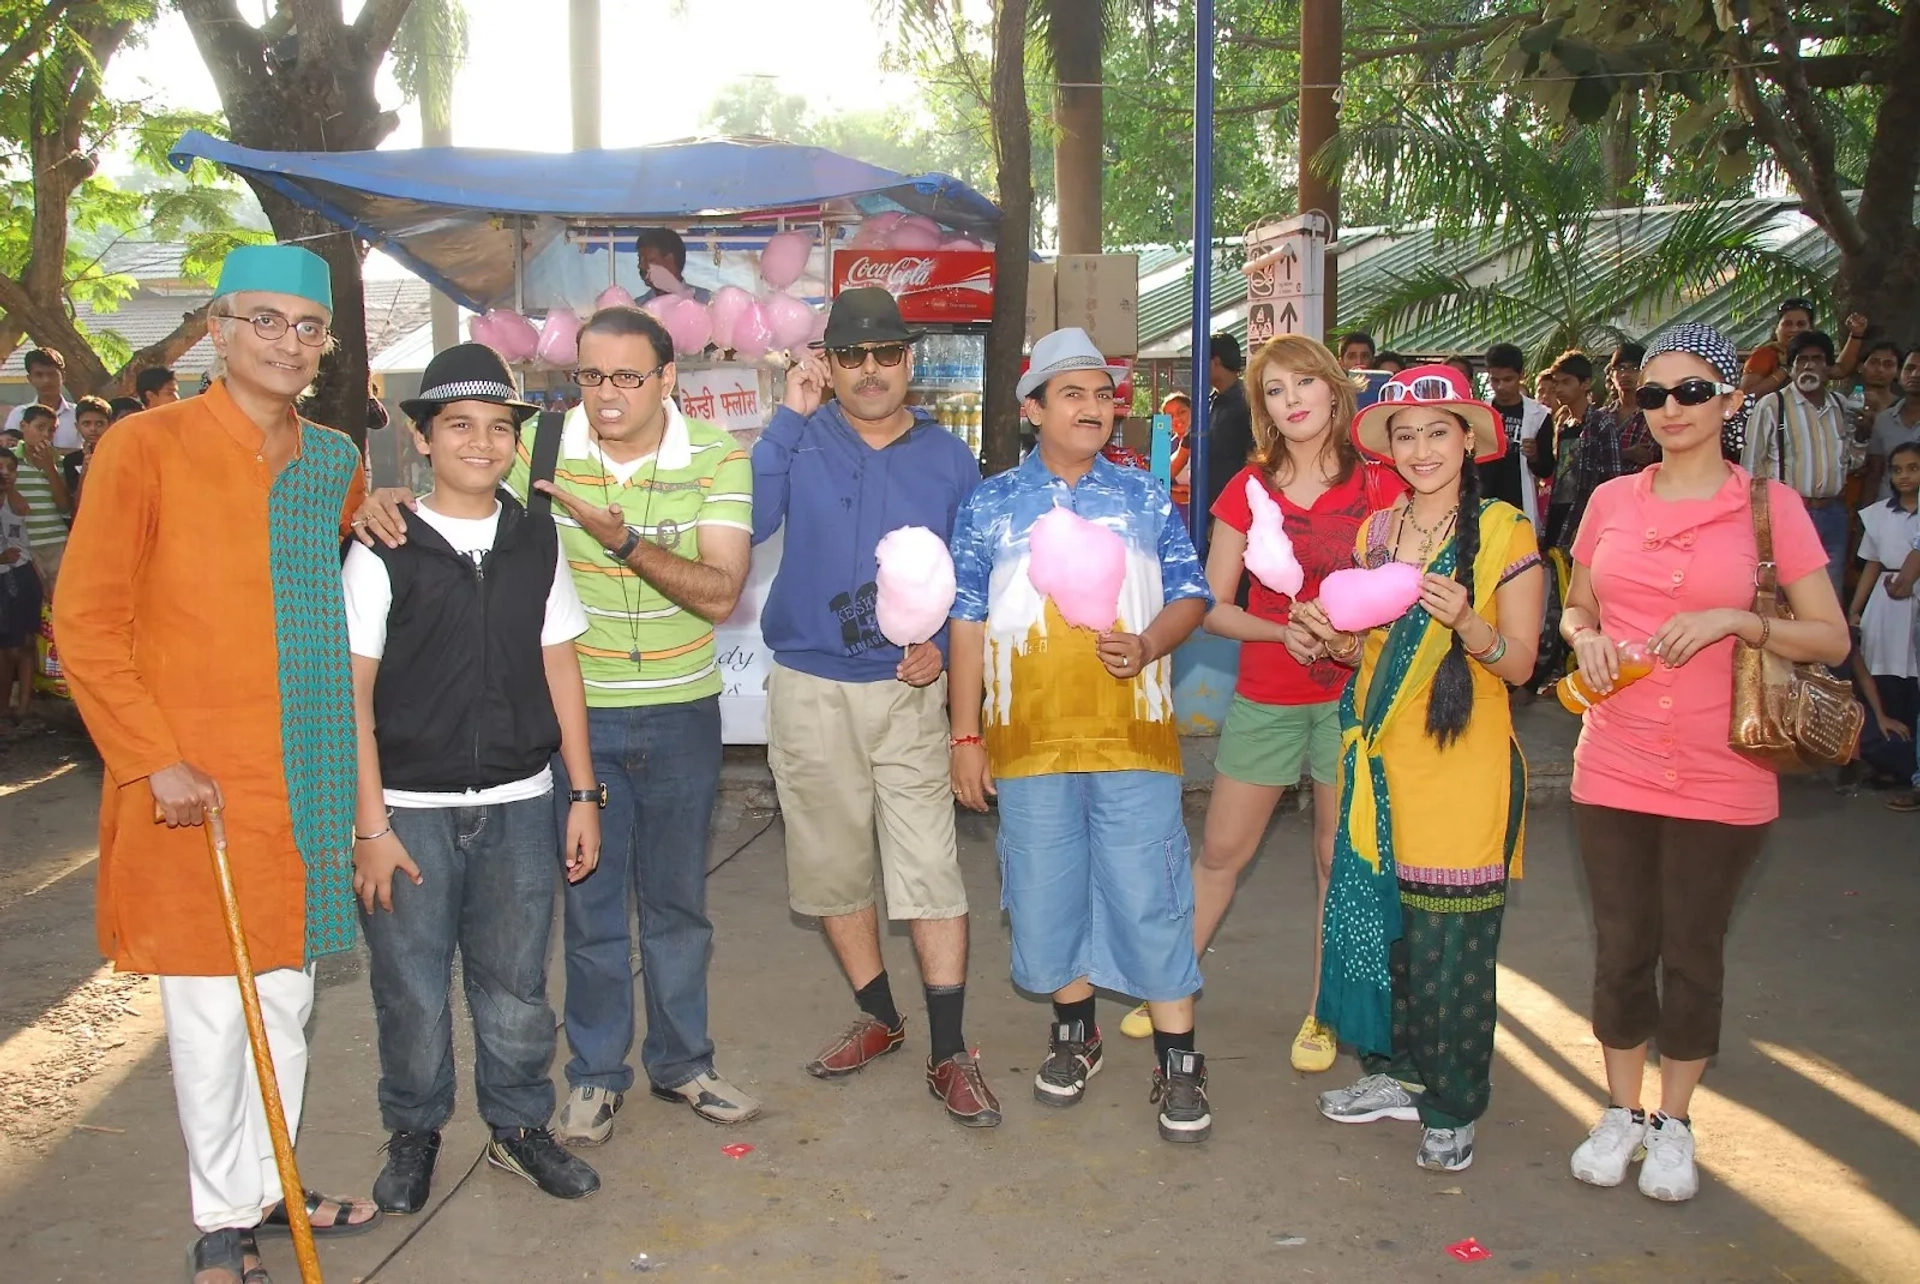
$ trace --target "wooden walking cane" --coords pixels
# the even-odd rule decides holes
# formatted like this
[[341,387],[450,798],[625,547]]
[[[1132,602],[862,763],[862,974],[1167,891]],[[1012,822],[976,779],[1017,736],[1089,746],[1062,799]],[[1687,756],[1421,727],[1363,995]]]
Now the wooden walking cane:
[[306,1204],[305,1190],[298,1175],[292,1142],[288,1131],[228,857],[222,812],[219,807],[205,808],[205,830],[246,1023],[250,1047],[283,1190],[283,1202],[287,1212],[293,1244],[303,1284],[322,1284],[322,1274]]

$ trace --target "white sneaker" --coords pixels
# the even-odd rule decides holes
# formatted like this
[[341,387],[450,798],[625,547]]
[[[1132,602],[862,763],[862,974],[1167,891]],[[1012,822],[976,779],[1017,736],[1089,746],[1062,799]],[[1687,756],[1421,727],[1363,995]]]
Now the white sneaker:
[[1691,1199],[1698,1191],[1694,1136],[1688,1124],[1664,1115],[1656,1115],[1650,1121],[1645,1136],[1645,1157],[1638,1183],[1641,1194],[1666,1202],[1681,1202]]
[[1610,1106],[1590,1132],[1589,1137],[1572,1153],[1571,1168],[1573,1177],[1588,1184],[1603,1187],[1614,1187],[1622,1182],[1632,1162],[1645,1154],[1644,1143],[1648,1129],[1646,1117],[1636,1121],[1629,1109]]

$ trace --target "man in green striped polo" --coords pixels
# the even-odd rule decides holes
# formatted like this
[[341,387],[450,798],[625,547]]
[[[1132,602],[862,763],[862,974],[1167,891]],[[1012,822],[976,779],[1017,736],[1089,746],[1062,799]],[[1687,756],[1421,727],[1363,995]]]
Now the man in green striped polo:
[[52,444],[57,422],[54,413],[44,406],[36,404],[26,407],[19,424],[24,439],[18,453],[21,462],[16,487],[29,506],[25,521],[35,563],[47,598],[52,597],[67,542],[72,499],[59,465],[59,453]]
[[[554,1131],[561,1141],[578,1146],[604,1142],[635,1075],[627,1063],[635,1029],[628,921],[629,888],[638,891],[646,1028],[640,1056],[652,1094],[722,1124],[756,1116],[760,1104],[714,1073],[714,1047],[707,1033],[707,965],[713,931],[705,911],[705,859],[721,761],[720,690],[712,624],[730,614],[743,588],[750,557],[752,480],[749,457],[724,429],[683,416],[671,399],[675,376],[672,339],[653,317],[633,307],[597,311],[580,331],[577,378],[584,400],[566,419],[553,480],[537,487],[553,496],[563,551],[589,619],[589,631],[576,643],[586,690],[594,761],[606,793],[601,864],[591,876],[565,890],[567,1097]],[[391,543],[399,525],[393,503],[411,501],[404,492],[382,491],[362,510],[370,533]],[[518,499],[527,499],[536,426],[529,423],[505,485]]]

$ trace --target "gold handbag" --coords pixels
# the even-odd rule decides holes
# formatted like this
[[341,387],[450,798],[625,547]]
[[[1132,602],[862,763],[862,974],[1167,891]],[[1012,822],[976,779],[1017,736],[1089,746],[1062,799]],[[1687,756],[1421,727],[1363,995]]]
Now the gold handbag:
[[[1855,755],[1866,711],[1853,696],[1851,685],[1833,676],[1824,666],[1792,662],[1735,639],[1729,747],[1747,759],[1776,772],[1809,771],[1850,761]],[[1757,477],[1752,481],[1751,508],[1758,555],[1753,611],[1763,618],[1793,619],[1791,611],[1779,592],[1773,549],[1768,482]]]

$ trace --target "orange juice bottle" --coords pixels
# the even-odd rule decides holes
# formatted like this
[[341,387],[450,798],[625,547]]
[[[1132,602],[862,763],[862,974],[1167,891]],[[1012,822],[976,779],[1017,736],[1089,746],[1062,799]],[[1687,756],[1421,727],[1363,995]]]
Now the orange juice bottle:
[[1615,642],[1619,655],[1619,672],[1611,689],[1606,694],[1597,694],[1589,685],[1580,671],[1576,670],[1560,680],[1555,689],[1560,702],[1567,711],[1577,715],[1652,672],[1655,662],[1644,642]]

